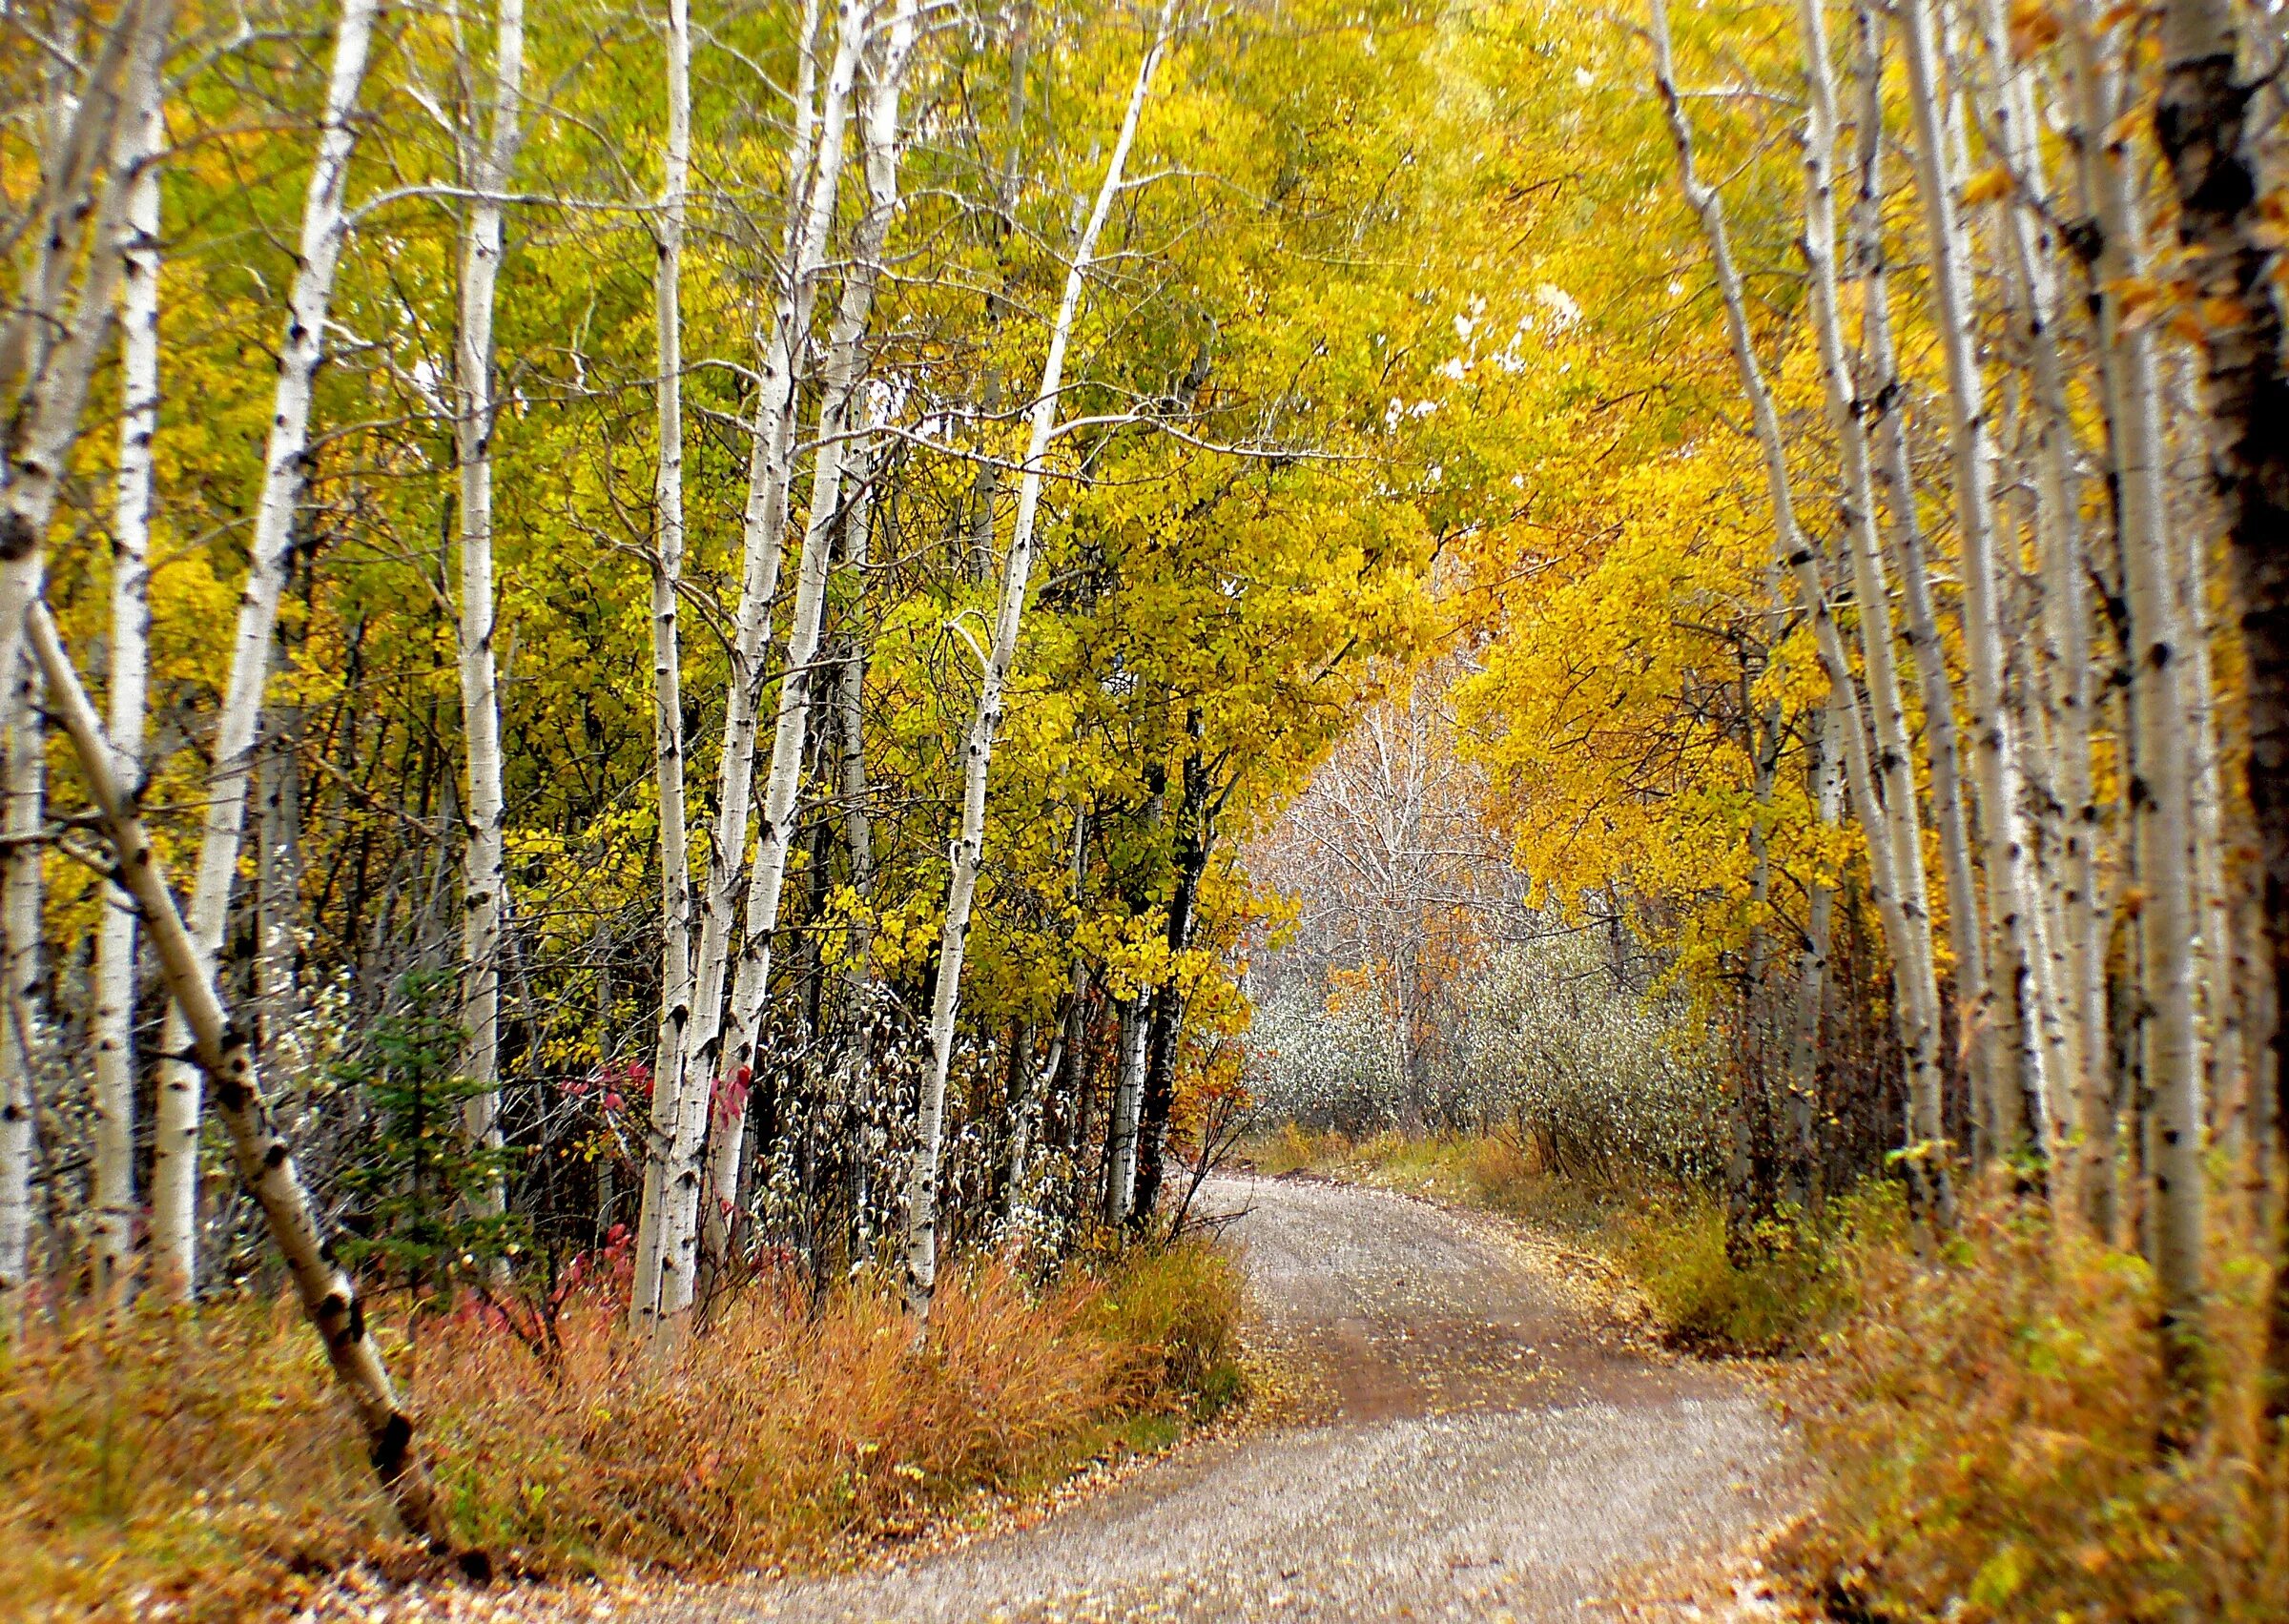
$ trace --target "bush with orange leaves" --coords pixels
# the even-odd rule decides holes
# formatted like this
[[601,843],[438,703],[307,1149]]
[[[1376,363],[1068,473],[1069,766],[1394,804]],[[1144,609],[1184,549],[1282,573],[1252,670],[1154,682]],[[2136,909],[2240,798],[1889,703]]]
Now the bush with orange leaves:
[[2139,1257],[2058,1229],[2041,1207],[1997,1200],[1976,1208],[1935,1261],[1918,1261],[1896,1225],[1872,1227],[1846,1244],[1859,1308],[1830,1339],[1803,1384],[1806,1435],[1824,1469],[1821,1504],[1790,1553],[1841,1619],[2000,1621],[2279,1620],[2289,1617],[2289,1514],[2279,1445],[2260,1451],[2256,1389],[2263,1270],[2246,1254],[2227,1256],[2215,1272],[2211,1337],[2211,1426],[2196,1448],[2172,1454],[2158,1444],[2163,1407],[2151,1272]]
[[[554,1354],[544,1357],[474,1306],[394,1326],[390,1351],[416,1397],[425,1449],[459,1533],[512,1571],[566,1573],[648,1564],[696,1572],[823,1562],[855,1542],[911,1531],[980,1489],[1025,1489],[1230,1399],[1236,1392],[1237,1269],[1227,1254],[1200,1243],[1128,1253],[1034,1291],[1000,1265],[980,1265],[941,1289],[922,1344],[892,1293],[860,1285],[815,1304],[793,1279],[767,1280],[741,1293],[665,1364],[625,1335],[618,1305],[601,1295],[567,1305]],[[421,1560],[399,1541],[335,1402],[316,1343],[283,1304],[241,1302],[196,1311],[32,1326],[0,1371],[0,1589],[13,1616],[150,1616],[165,1602],[175,1619],[237,1618],[289,1612],[334,1571],[355,1563],[409,1573]]]

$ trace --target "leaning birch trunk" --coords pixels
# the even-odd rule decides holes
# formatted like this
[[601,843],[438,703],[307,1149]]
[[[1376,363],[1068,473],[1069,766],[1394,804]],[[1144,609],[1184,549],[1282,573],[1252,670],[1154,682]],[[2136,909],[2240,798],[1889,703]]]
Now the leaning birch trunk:
[[[1851,804],[1868,847],[1871,892],[1896,963],[1912,971],[1915,936],[1898,896],[1899,861],[1892,845],[1847,656],[1828,602],[1818,554],[1798,524],[1778,415],[1754,349],[1740,274],[1733,261],[1721,197],[1697,175],[1688,125],[1674,79],[1665,0],[1654,0],[1651,6],[1658,91],[1677,154],[1681,188],[1706,239],[1724,304],[1727,329],[1763,457],[1779,562],[1794,578],[1802,610],[1812,626],[1822,665],[1843,711],[1842,740]],[[1910,1172],[1934,1222],[1946,1227],[1953,1223],[1953,1197],[1945,1152],[1940,1077],[1936,1054],[1936,999],[1924,997],[1917,976],[1903,975],[1895,1016],[1907,1081]]]
[[[331,1260],[288,1145],[270,1120],[246,1028],[222,1006],[205,951],[186,925],[142,821],[134,794],[116,773],[116,753],[43,605],[35,603],[27,613],[27,639],[50,689],[50,706],[66,733],[115,861],[115,875],[136,901],[167,988],[184,1014],[193,1059],[212,1083],[216,1107],[230,1136],[237,1168],[288,1267],[299,1300],[358,1417],[377,1475],[407,1530],[441,1552],[451,1548],[444,1519],[425,1471],[411,1449],[414,1422],[401,1407],[351,1278]],[[478,1572],[483,1560],[472,1552],[464,1564]]]
[[37,996],[41,971],[41,896],[43,751],[38,668],[27,651],[20,651],[8,691],[5,758],[5,853],[0,855],[0,1343],[19,1327],[29,1294],[31,1222],[30,1178],[36,1125]]
[[[294,543],[295,517],[306,482],[311,403],[344,235],[343,196],[357,131],[353,116],[364,76],[380,0],[342,0],[317,156],[309,178],[252,540],[249,569],[234,631],[232,659],[216,733],[197,865],[188,910],[188,929],[202,964],[212,967],[227,923],[277,614]],[[152,1277],[156,1289],[169,1300],[186,1300],[195,1289],[197,1168],[202,1067],[172,1058],[162,1064],[157,1095],[152,1185]],[[189,1016],[178,1006],[170,1010],[160,1043],[164,1056],[178,1056],[190,1048]]]
[[959,833],[955,843],[934,992],[931,1070],[922,1087],[916,1156],[908,1191],[906,1294],[911,1312],[926,1319],[936,1280],[938,1178],[942,1148],[944,1095],[951,1062],[964,946],[982,847],[990,759],[1003,707],[1003,689],[1014,662],[1033,559],[1034,534],[1045,459],[1058,418],[1067,345],[1102,232],[1120,189],[1141,118],[1172,30],[1176,0],[1167,0],[1140,66],[1095,203],[1074,249],[1034,403],[1011,543],[1003,564],[994,637],[982,675],[979,703],[966,744]]
[[[141,86],[142,100],[122,131],[122,147],[134,163],[121,258],[121,419],[113,530],[107,729],[116,753],[115,771],[122,783],[139,784],[146,720],[149,658],[149,559],[159,379],[159,177],[156,157],[165,140],[160,88],[155,75]],[[130,1277],[135,1215],[134,1121],[136,1075],[133,1033],[135,988],[136,918],[133,899],[117,885],[105,886],[96,945],[93,1132],[95,1285],[99,1295],[110,1295]]]
[[1869,404],[1858,396],[1843,333],[1837,278],[1835,191],[1838,118],[1833,72],[1822,0],[1799,0],[1807,71],[1805,228],[1798,242],[1806,264],[1830,424],[1844,462],[1843,519],[1859,612],[1860,640],[1874,727],[1875,784],[1894,868],[1891,879],[1903,934],[1890,943],[1903,997],[1927,1033],[1924,1061],[1936,1070],[1940,1006],[1913,755],[1898,677],[1889,598],[1877,525],[1875,476],[1865,425]]
[[[496,618],[493,551],[493,438],[497,408],[492,372],[495,297],[503,250],[502,197],[520,143],[524,34],[524,0],[499,0],[490,131],[464,166],[473,191],[462,250],[456,353],[456,453],[459,466],[462,571],[458,650],[467,778],[464,907],[461,1077],[473,1093],[464,1103],[464,1133],[471,1149],[493,1154],[501,1148],[499,1062],[500,956],[506,886],[501,724],[495,641]],[[505,1191],[497,1159],[480,1203],[485,1215],[497,1216],[505,1210]]]
[[661,862],[661,1000],[654,1056],[651,1108],[630,1305],[631,1324],[649,1329],[659,1316],[668,1254],[663,1217],[672,1175],[673,1152],[687,1132],[684,1119],[704,1113],[705,1101],[690,1100],[681,1060],[691,998],[691,903],[685,800],[678,611],[684,547],[681,383],[680,274],[690,161],[690,21],[688,0],[670,0],[667,23],[668,119],[656,278],[658,448],[654,486],[656,513],[650,597],[654,716],[654,761]]
[[[728,821],[717,837],[728,866],[719,908],[712,900],[702,957],[701,1000],[689,1051],[700,1079],[726,1079],[708,1177],[699,1177],[700,1139],[678,1145],[678,1198],[670,1219],[678,1244],[691,1244],[702,1196],[714,1196],[706,1229],[712,1253],[728,1233],[723,1207],[734,1191],[745,1146],[746,1091],[755,1070],[755,1044],[793,834],[825,601],[825,580],[839,509],[859,363],[858,345],[871,314],[879,260],[896,209],[899,91],[912,35],[912,7],[902,4],[860,123],[870,197],[857,231],[830,340],[811,511],[807,517],[774,720],[773,742],[732,1003],[732,1043],[724,1055],[723,983],[731,965],[732,879],[742,857],[756,725],[752,707],[738,720],[746,735],[743,760],[727,753],[723,808],[730,812],[733,769],[739,785],[738,844],[732,846]],[[751,484],[751,534],[772,556],[769,570],[773,592],[795,460],[796,357],[807,338],[840,188],[848,124],[867,36],[867,9],[848,0],[838,13],[836,45],[819,111],[815,166],[799,211],[758,408],[757,471]],[[759,681],[763,644],[758,640],[751,679]]]
[[2042,1120],[2029,1120],[2026,1104],[2049,1097],[2039,1073],[2042,1050],[2024,1036],[2021,1007],[2040,1011],[2031,928],[2022,900],[2029,894],[2017,750],[2003,711],[2003,668],[1992,496],[1993,451],[1978,359],[1968,248],[1959,219],[1929,0],[1903,0],[1898,6],[1916,132],[1916,176],[1926,219],[1935,319],[1947,371],[1952,464],[1959,531],[1971,732],[1978,775],[1990,945],[1985,1016],[1996,1030],[1995,1058],[2010,1065],[2015,1056],[2017,1076],[1990,1088],[2000,1137],[2007,1153],[2034,1134],[2031,1149],[2047,1153]]
[[1932,602],[1918,515],[1900,378],[1889,320],[1887,270],[1882,232],[1881,24],[1869,3],[1858,8],[1855,72],[1860,98],[1855,159],[1858,175],[1853,249],[1864,311],[1863,346],[1867,374],[1863,392],[1878,454],[1875,467],[1892,556],[1900,570],[1907,637],[1923,699],[1932,808],[1940,839],[1949,905],[1949,943],[1955,960],[1958,1048],[1976,1098],[1990,1088],[1996,1076],[1994,1032],[1986,1018],[1987,952],[1971,850],[1970,822],[1962,782],[1954,691]]
[[[2240,82],[2237,28],[2228,0],[2166,0],[2161,15],[2162,84],[2154,126],[2180,207],[2178,232],[2199,297],[2211,475],[2224,509],[2247,671],[2248,793],[2259,836],[2267,967],[2277,1011],[2289,1007],[2279,995],[2289,978],[2289,384],[2282,368],[2282,318],[2273,278],[2276,231],[2266,216],[2259,148],[2269,129],[2270,106],[2260,88]],[[2171,1094],[2160,1098],[2162,1142],[2156,1182],[2164,1346],[2175,1387],[2189,1407],[2199,1398],[2203,1264],[2199,1116],[2189,1079],[2173,1079]],[[2268,1328],[2264,1413],[2269,1426],[2289,1415],[2289,1268],[2276,1268]],[[2276,1028],[2277,1088],[2289,1091],[2289,1067],[2278,1066],[2282,1038]]]

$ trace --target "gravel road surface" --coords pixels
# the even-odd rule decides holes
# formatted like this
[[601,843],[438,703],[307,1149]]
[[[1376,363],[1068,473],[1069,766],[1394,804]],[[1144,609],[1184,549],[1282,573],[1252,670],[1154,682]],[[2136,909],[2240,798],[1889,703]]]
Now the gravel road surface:
[[1634,1353],[1545,1256],[1495,1224],[1388,1193],[1305,1180],[1213,1180],[1204,1194],[1245,1245],[1260,1336],[1315,1372],[1330,1400],[1326,1422],[1202,1442],[1036,1526],[835,1578],[729,1588],[657,1603],[646,1624],[713,1624],[768,1619],[795,1624],[879,1624],[883,1621],[1304,1620],[1615,1618],[1609,1593],[1647,1565],[1734,1541],[1773,1517],[1783,1498],[1791,1442],[1766,1404],[1736,1373]]

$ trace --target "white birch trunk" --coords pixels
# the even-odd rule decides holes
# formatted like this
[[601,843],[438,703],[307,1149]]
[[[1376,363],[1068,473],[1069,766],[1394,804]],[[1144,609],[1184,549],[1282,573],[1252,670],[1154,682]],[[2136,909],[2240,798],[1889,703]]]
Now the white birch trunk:
[[[1844,337],[1837,282],[1835,184],[1838,118],[1834,79],[1822,0],[1800,0],[1799,12],[1807,67],[1806,181],[1805,228],[1798,244],[1806,263],[1829,421],[1844,463],[1843,519],[1859,612],[1860,641],[1874,728],[1874,788],[1881,801],[1902,935],[1890,944],[1902,998],[1926,1036],[1921,1062],[1932,1070],[1926,1082],[1936,1099],[1940,1004],[1913,755],[1898,677],[1889,598],[1878,530],[1875,477],[1865,424],[1868,403],[1858,397]],[[1849,738],[1835,738],[1834,746],[1849,750]]]
[[[498,0],[489,134],[480,138],[473,127],[465,136],[464,171],[478,197],[469,203],[462,245],[456,351],[456,455],[460,483],[461,565],[458,654],[467,781],[464,896],[461,1076],[474,1092],[464,1103],[464,1134],[471,1148],[489,1153],[500,1150],[499,1035],[500,963],[506,887],[501,721],[495,638],[497,610],[493,557],[493,438],[497,410],[493,375],[495,299],[504,245],[503,193],[521,141],[524,0]],[[498,1216],[505,1209],[505,1191],[497,1162],[479,1204],[485,1216]]]
[[[92,380],[106,348],[124,257],[116,250],[135,192],[133,170],[122,161],[122,127],[137,125],[136,110],[154,102],[173,13],[172,0],[130,0],[102,34],[103,43],[72,100],[55,152],[43,154],[41,184],[31,207],[31,264],[17,284],[0,333],[0,418],[15,426],[0,462],[0,670],[12,670],[22,647],[24,612],[42,588],[42,544],[81,423]],[[74,296],[69,278],[84,257],[85,269]]]
[[[121,783],[140,785],[148,691],[150,535],[154,498],[154,452],[159,402],[159,271],[160,189],[156,157],[165,141],[160,90],[155,76],[145,81],[133,122],[122,131],[134,164],[121,253],[121,419],[113,529],[107,725]],[[135,1213],[134,1130],[136,1072],[133,1038],[137,926],[134,900],[117,885],[106,885],[98,931],[95,976],[93,1134],[95,1285],[101,1296],[124,1287],[131,1275]]]
[[38,995],[41,976],[41,848],[37,841],[43,819],[43,735],[37,666],[20,650],[8,689],[4,830],[9,843],[0,863],[0,1340],[11,1336],[21,1321],[30,1284],[31,1212],[30,1182],[37,1119]]
[[[309,176],[259,494],[226,688],[217,726],[199,853],[188,912],[188,930],[209,976],[226,926],[277,615],[294,541],[295,518],[306,482],[311,403],[344,235],[343,196],[357,132],[353,117],[365,72],[379,0],[342,0],[316,160]],[[171,1059],[162,1064],[156,1105],[152,1200],[152,1280],[168,1300],[186,1300],[196,1286],[196,1221],[202,1071],[196,1063]],[[190,1047],[188,1018],[179,1005],[169,1012],[161,1052],[178,1056]]]
[[1122,1002],[1117,1030],[1117,1065],[1115,1088],[1108,1114],[1106,1133],[1106,1163],[1101,1221],[1108,1226],[1120,1223],[1128,1210],[1134,1184],[1147,1022],[1147,1001],[1142,992]]
[[[889,230],[897,212],[899,101],[914,37],[915,4],[899,0],[875,69],[859,128],[869,201],[853,236],[850,262],[828,338],[811,503],[801,544],[753,872],[750,877],[743,942],[732,999],[732,1042],[724,1074],[737,1079],[753,1078],[770,958],[792,843],[815,682],[819,669],[826,583],[844,496],[844,475],[861,415],[856,408],[861,351]],[[824,257],[840,181],[847,127],[868,33],[866,7],[845,0],[821,110],[816,168],[794,271],[798,298],[793,339],[808,328],[810,301]],[[706,1189],[720,1206],[734,1190],[745,1140],[747,1091],[735,1086],[725,1099],[706,1180],[700,1178],[701,1139],[695,1134],[678,1146],[677,1198],[670,1219],[674,1243],[689,1251],[696,1243],[698,1205]],[[774,469],[782,501],[794,467],[792,372],[781,427],[787,448]],[[689,1305],[690,1270],[675,1308]],[[719,999],[713,999],[707,1018],[719,1019]]]
[[[2118,117],[2120,93],[2097,57],[2098,17],[2093,0],[2079,0],[2069,40],[2074,101],[2072,135],[2083,201],[2095,226],[2091,272],[2097,287],[2095,313],[2104,405],[2107,412],[2126,596],[2132,592],[2133,558],[2147,560],[2147,571],[2163,567],[2172,531],[2164,474],[2164,428],[2157,358],[2151,329],[2123,319],[2122,287],[2144,267],[2144,228]],[[2086,1209],[2102,1235],[2113,1232],[2119,1202],[2114,1187],[2115,1135],[2114,1090],[2094,1087],[2086,1091],[2081,1125],[2090,1142]],[[2131,750],[2142,758],[2175,724],[2169,715],[2155,716],[2163,695],[2138,654],[2162,599],[2132,606],[2134,632],[2127,710],[2132,719]],[[2133,851],[2142,894],[2150,890],[2147,821],[2153,810],[2130,799]],[[2155,916],[2141,914],[2138,936],[2155,949]],[[2163,1040],[2188,1046],[2192,1041],[2190,1007],[2186,1032]],[[2151,1049],[2144,1061],[2150,1081],[2157,1079]],[[2103,956],[2102,926],[2091,951]]]
[[1775,524],[1776,558],[1794,579],[1802,609],[1811,624],[1823,666],[1845,714],[1842,742],[1852,806],[1868,846],[1871,892],[1897,966],[1903,971],[1895,1014],[1907,1076],[1911,1170],[1936,1222],[1947,1226],[1954,1219],[1951,1184],[1946,1164],[1936,1038],[1936,998],[1924,999],[1915,972],[1914,935],[1900,901],[1897,876],[1901,872],[1858,704],[1850,665],[1828,602],[1818,554],[1798,523],[1777,411],[1754,349],[1740,274],[1734,264],[1721,198],[1698,175],[1681,100],[1675,86],[1665,0],[1652,0],[1657,82],[1678,159],[1681,187],[1706,238],[1725,309],[1727,327],[1763,459]]
[[811,243],[812,198],[822,187],[831,200],[837,187],[841,159],[840,124],[827,176],[815,171],[815,78],[818,0],[808,0],[801,37],[794,133],[790,153],[781,276],[763,349],[763,374],[750,442],[749,483],[744,515],[742,588],[732,648],[717,801],[693,978],[693,1015],[685,1038],[684,1074],[713,1080],[720,1068],[723,996],[739,878],[744,869],[759,704],[782,560],[786,504],[794,457],[798,353],[808,333],[824,242]]
[[213,1085],[217,1109],[229,1132],[239,1175],[261,1210],[291,1274],[302,1310],[321,1340],[333,1369],[356,1412],[377,1474],[407,1529],[441,1551],[450,1544],[429,1480],[410,1449],[414,1424],[399,1403],[353,1284],[321,1238],[289,1147],[271,1122],[245,1027],[232,1020],[215,988],[210,955],[196,939],[181,915],[140,817],[133,790],[116,775],[117,755],[44,606],[35,602],[26,615],[28,642],[50,689],[52,708],[65,730],[115,859],[117,877],[135,898],[170,994],[184,1012],[193,1054]]
[[662,875],[661,1001],[654,1056],[650,1120],[630,1306],[631,1323],[639,1329],[650,1328],[660,1316],[668,1254],[664,1219],[676,1147],[686,1131],[684,1120],[695,1114],[681,1063],[691,1000],[691,888],[683,762],[678,608],[684,548],[681,384],[680,263],[686,222],[690,154],[690,21],[688,0],[670,0],[667,23],[668,122],[656,278],[658,452],[654,486],[656,512],[650,603],[655,737],[655,773]]
[[934,995],[931,1071],[922,1087],[916,1156],[908,1195],[906,1296],[912,1312],[926,1317],[936,1280],[938,1193],[942,1148],[944,1094],[950,1069],[963,952],[981,853],[990,759],[1003,707],[1003,689],[1015,658],[1033,559],[1035,527],[1047,451],[1058,418],[1067,345],[1102,232],[1120,190],[1141,118],[1172,31],[1176,3],[1168,0],[1139,69],[1093,209],[1075,245],[1030,418],[1030,429],[1011,542],[1004,561],[994,637],[982,675],[979,702],[965,748],[960,829],[954,847]]
[[2030,1121],[2026,1103],[2048,1098],[2040,1072],[2041,1049],[2025,1036],[2021,1008],[2041,1016],[2031,928],[2023,900],[2030,894],[2017,745],[2004,716],[2003,670],[1992,493],[1993,451],[1976,344],[1969,255],[1958,215],[1930,0],[1900,0],[1900,18],[1916,134],[1916,176],[1927,223],[1935,319],[1947,371],[1952,461],[1959,532],[1971,733],[1980,794],[1990,944],[1985,1018],[1998,1032],[1997,1055],[2020,1057],[2015,1079],[1990,1089],[2001,1139],[2007,1151],[2033,1132],[2036,1151],[2047,1151],[2041,1118]]
[[[2094,937],[2096,811],[2092,792],[2087,609],[2081,576],[2083,552],[2076,452],[2058,323],[2057,253],[2035,109],[2033,72],[2015,59],[2003,0],[1984,0],[1980,17],[1996,83],[1990,112],[2002,156],[2015,182],[2000,218],[2006,277],[2031,373],[2026,417],[2033,441],[2035,530],[2042,571],[2044,635],[2051,656],[2047,698],[2053,722],[2049,790],[2058,813],[2059,873],[2046,895],[2046,1040],[2052,1052],[2046,1069],[2049,1111],[2057,1126],[2079,1125],[2083,1101],[2107,1085],[2102,965],[2094,973],[2088,956]],[[2078,1134],[2076,1150],[2065,1171],[2070,1194],[2088,1182],[2088,1134]]]
[[[1816,879],[1808,885],[1805,945],[1799,957],[1798,1006],[1791,1048],[1786,1121],[1789,1137],[1788,1199],[1801,1214],[1810,1214],[1817,1193],[1819,1065],[1827,972],[1832,935],[1833,887]],[[1822,709],[1806,716],[1808,773],[1816,814],[1824,827],[1834,827],[1841,818],[1844,789],[1838,742],[1846,719],[1832,693]]]
[[1931,800],[1941,846],[1949,903],[1949,940],[1956,976],[1958,1045],[1976,1097],[1985,1093],[1997,1074],[1995,1034],[1985,1015],[1988,1004],[1987,951],[1971,849],[1970,824],[1961,774],[1954,689],[1932,602],[1918,514],[1900,378],[1889,319],[1887,269],[1882,233],[1881,25],[1866,0],[1859,8],[1855,71],[1860,95],[1856,160],[1859,175],[1853,249],[1861,285],[1864,319],[1862,344],[1868,375],[1863,392],[1878,454],[1875,465],[1891,552],[1899,569],[1908,640],[1924,703]]
[[[739,1091],[753,1079],[753,1026],[738,1018],[752,1004],[758,1019],[792,833],[790,822],[807,732],[808,702],[787,716],[791,689],[807,698],[824,601],[823,569],[813,551],[815,523],[806,524],[781,682],[756,858],[749,883],[743,945],[732,999],[733,1037],[727,1061],[724,1041],[724,982],[731,974],[734,885],[744,857],[770,599],[776,595],[789,494],[795,475],[798,361],[809,336],[841,182],[849,116],[866,37],[865,8],[847,0],[838,13],[836,46],[818,112],[814,156],[807,178],[791,168],[788,248],[760,390],[747,524],[750,571],[757,610],[741,653],[747,683],[735,714],[728,712],[715,859],[723,867],[711,887],[711,904],[702,952],[699,1000],[688,1054],[697,1077],[733,1079],[717,1140],[711,1184],[720,1196],[731,1192],[743,1150],[745,1110]],[[862,143],[876,139],[879,99],[888,96],[890,169],[880,175],[869,162],[870,202],[854,248],[867,261],[845,283],[827,368],[846,375],[838,397],[846,414],[856,367],[855,345],[839,341],[854,298],[861,333],[871,308],[875,268],[896,202],[897,85],[877,78],[860,127]],[[835,403],[832,398],[821,408],[820,467],[831,458],[824,426]],[[838,478],[844,447],[838,440],[831,447]],[[783,789],[787,811],[772,816]],[[839,506],[839,483],[825,505]]]

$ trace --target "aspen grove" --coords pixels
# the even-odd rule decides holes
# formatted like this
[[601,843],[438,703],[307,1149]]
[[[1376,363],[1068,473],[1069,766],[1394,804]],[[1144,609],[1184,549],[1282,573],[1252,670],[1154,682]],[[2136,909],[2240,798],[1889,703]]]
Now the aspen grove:
[[1920,1292],[2004,1223],[2051,1279],[2094,1256],[2136,1278],[2153,1461],[2234,1478],[2232,1573],[2191,1606],[2258,1618],[2289,1587],[2274,1518],[2289,1504],[2289,387],[2282,382],[2282,13],[2234,0],[31,0],[0,18],[0,1337],[14,1346],[148,1309],[181,1337],[237,1303],[292,1300],[401,1531],[482,1571],[462,1461],[426,1449],[419,1325],[475,1315],[556,1363],[578,1312],[661,1369],[705,1355],[748,1301],[885,1304],[918,1351],[980,1290],[1045,1315],[1073,1269],[1182,1244],[1200,1181],[1249,1126],[1495,1136],[1544,1178],[1707,1203],[1730,1270],[1821,1255],[1881,1200]]

